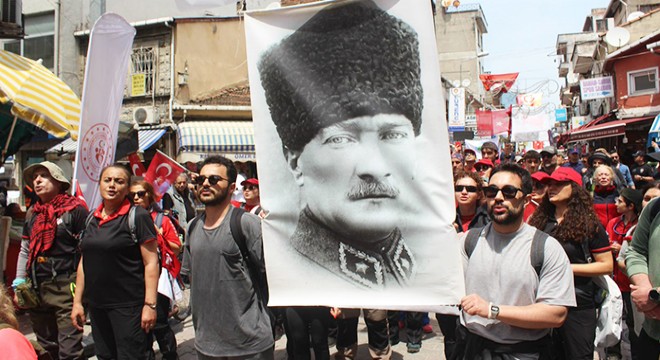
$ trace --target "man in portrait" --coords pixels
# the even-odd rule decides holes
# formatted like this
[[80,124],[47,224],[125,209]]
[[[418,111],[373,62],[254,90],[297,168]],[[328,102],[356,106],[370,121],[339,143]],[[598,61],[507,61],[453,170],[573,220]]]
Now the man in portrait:
[[258,63],[259,74],[271,116],[280,139],[287,165],[299,190],[303,205],[290,244],[297,253],[330,272],[362,288],[380,289],[392,286],[407,286],[414,278],[417,267],[415,256],[403,237],[401,229],[407,206],[406,188],[414,181],[416,141],[422,124],[423,93],[420,77],[420,60],[417,33],[406,23],[382,10],[371,1],[352,1],[329,6],[322,10],[289,36],[266,51]]

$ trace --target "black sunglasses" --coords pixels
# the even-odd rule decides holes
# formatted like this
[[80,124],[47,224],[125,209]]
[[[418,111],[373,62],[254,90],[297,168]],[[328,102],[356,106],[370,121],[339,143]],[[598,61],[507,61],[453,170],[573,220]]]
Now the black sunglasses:
[[199,185],[203,185],[206,180],[208,179],[210,185],[214,186],[215,185],[219,182],[221,181],[228,180],[218,175],[212,175],[207,177],[203,175],[198,175],[194,181],[195,184]]
[[488,198],[495,198],[500,190],[506,199],[511,199],[515,198],[518,191],[522,191],[522,189],[516,187],[511,185],[506,185],[501,188],[499,188],[493,185],[483,188],[484,195]]
[[478,189],[477,186],[458,185],[455,185],[455,192],[457,192],[459,193],[464,191],[465,190],[469,193],[476,193]]
[[475,170],[478,171],[485,171],[491,168],[490,166],[484,165],[477,165],[476,167],[475,165]]
[[259,188],[256,186],[251,185],[249,186],[245,186],[243,190],[247,190],[251,191]]
[[134,198],[136,194],[139,198],[143,198],[146,194],[147,192],[143,190],[144,191],[131,192],[129,193],[131,198]]

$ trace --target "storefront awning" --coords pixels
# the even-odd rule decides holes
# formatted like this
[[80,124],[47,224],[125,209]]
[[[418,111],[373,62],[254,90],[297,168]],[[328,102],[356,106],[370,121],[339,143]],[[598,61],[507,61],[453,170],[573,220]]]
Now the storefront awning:
[[[139,147],[138,151],[143,152],[148,149],[164,135],[167,130],[163,128],[153,129],[140,130],[138,131]],[[67,139],[56,145],[47,150],[46,153],[74,153],[77,149],[77,142],[72,140],[71,138],[67,138]]]
[[254,130],[252,121],[199,121],[197,122],[184,122],[179,124],[178,141],[178,152],[177,161],[182,162],[197,162],[202,161],[210,155],[217,154],[225,156],[234,161],[255,161]]
[[654,118],[651,117],[642,117],[636,118],[622,120],[618,120],[591,126],[585,125],[566,134],[568,137],[567,143],[579,141],[584,141],[620,136],[625,134],[626,126],[632,124],[650,120]]

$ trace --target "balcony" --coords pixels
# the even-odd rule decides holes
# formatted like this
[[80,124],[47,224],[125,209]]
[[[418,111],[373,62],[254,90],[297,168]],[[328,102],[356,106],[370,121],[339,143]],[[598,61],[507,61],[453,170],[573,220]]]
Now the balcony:
[[562,62],[559,66],[558,71],[558,76],[561,77],[566,77],[568,74],[570,70],[570,63],[566,62]]

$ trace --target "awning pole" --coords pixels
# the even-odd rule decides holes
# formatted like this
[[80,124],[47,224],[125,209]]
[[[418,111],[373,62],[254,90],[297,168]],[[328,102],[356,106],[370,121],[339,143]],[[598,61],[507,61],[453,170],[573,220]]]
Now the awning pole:
[[17,116],[14,116],[14,119],[8,136],[7,141],[4,148],[2,152],[2,164],[4,164],[5,158],[5,156],[8,150],[13,134],[17,121]]

